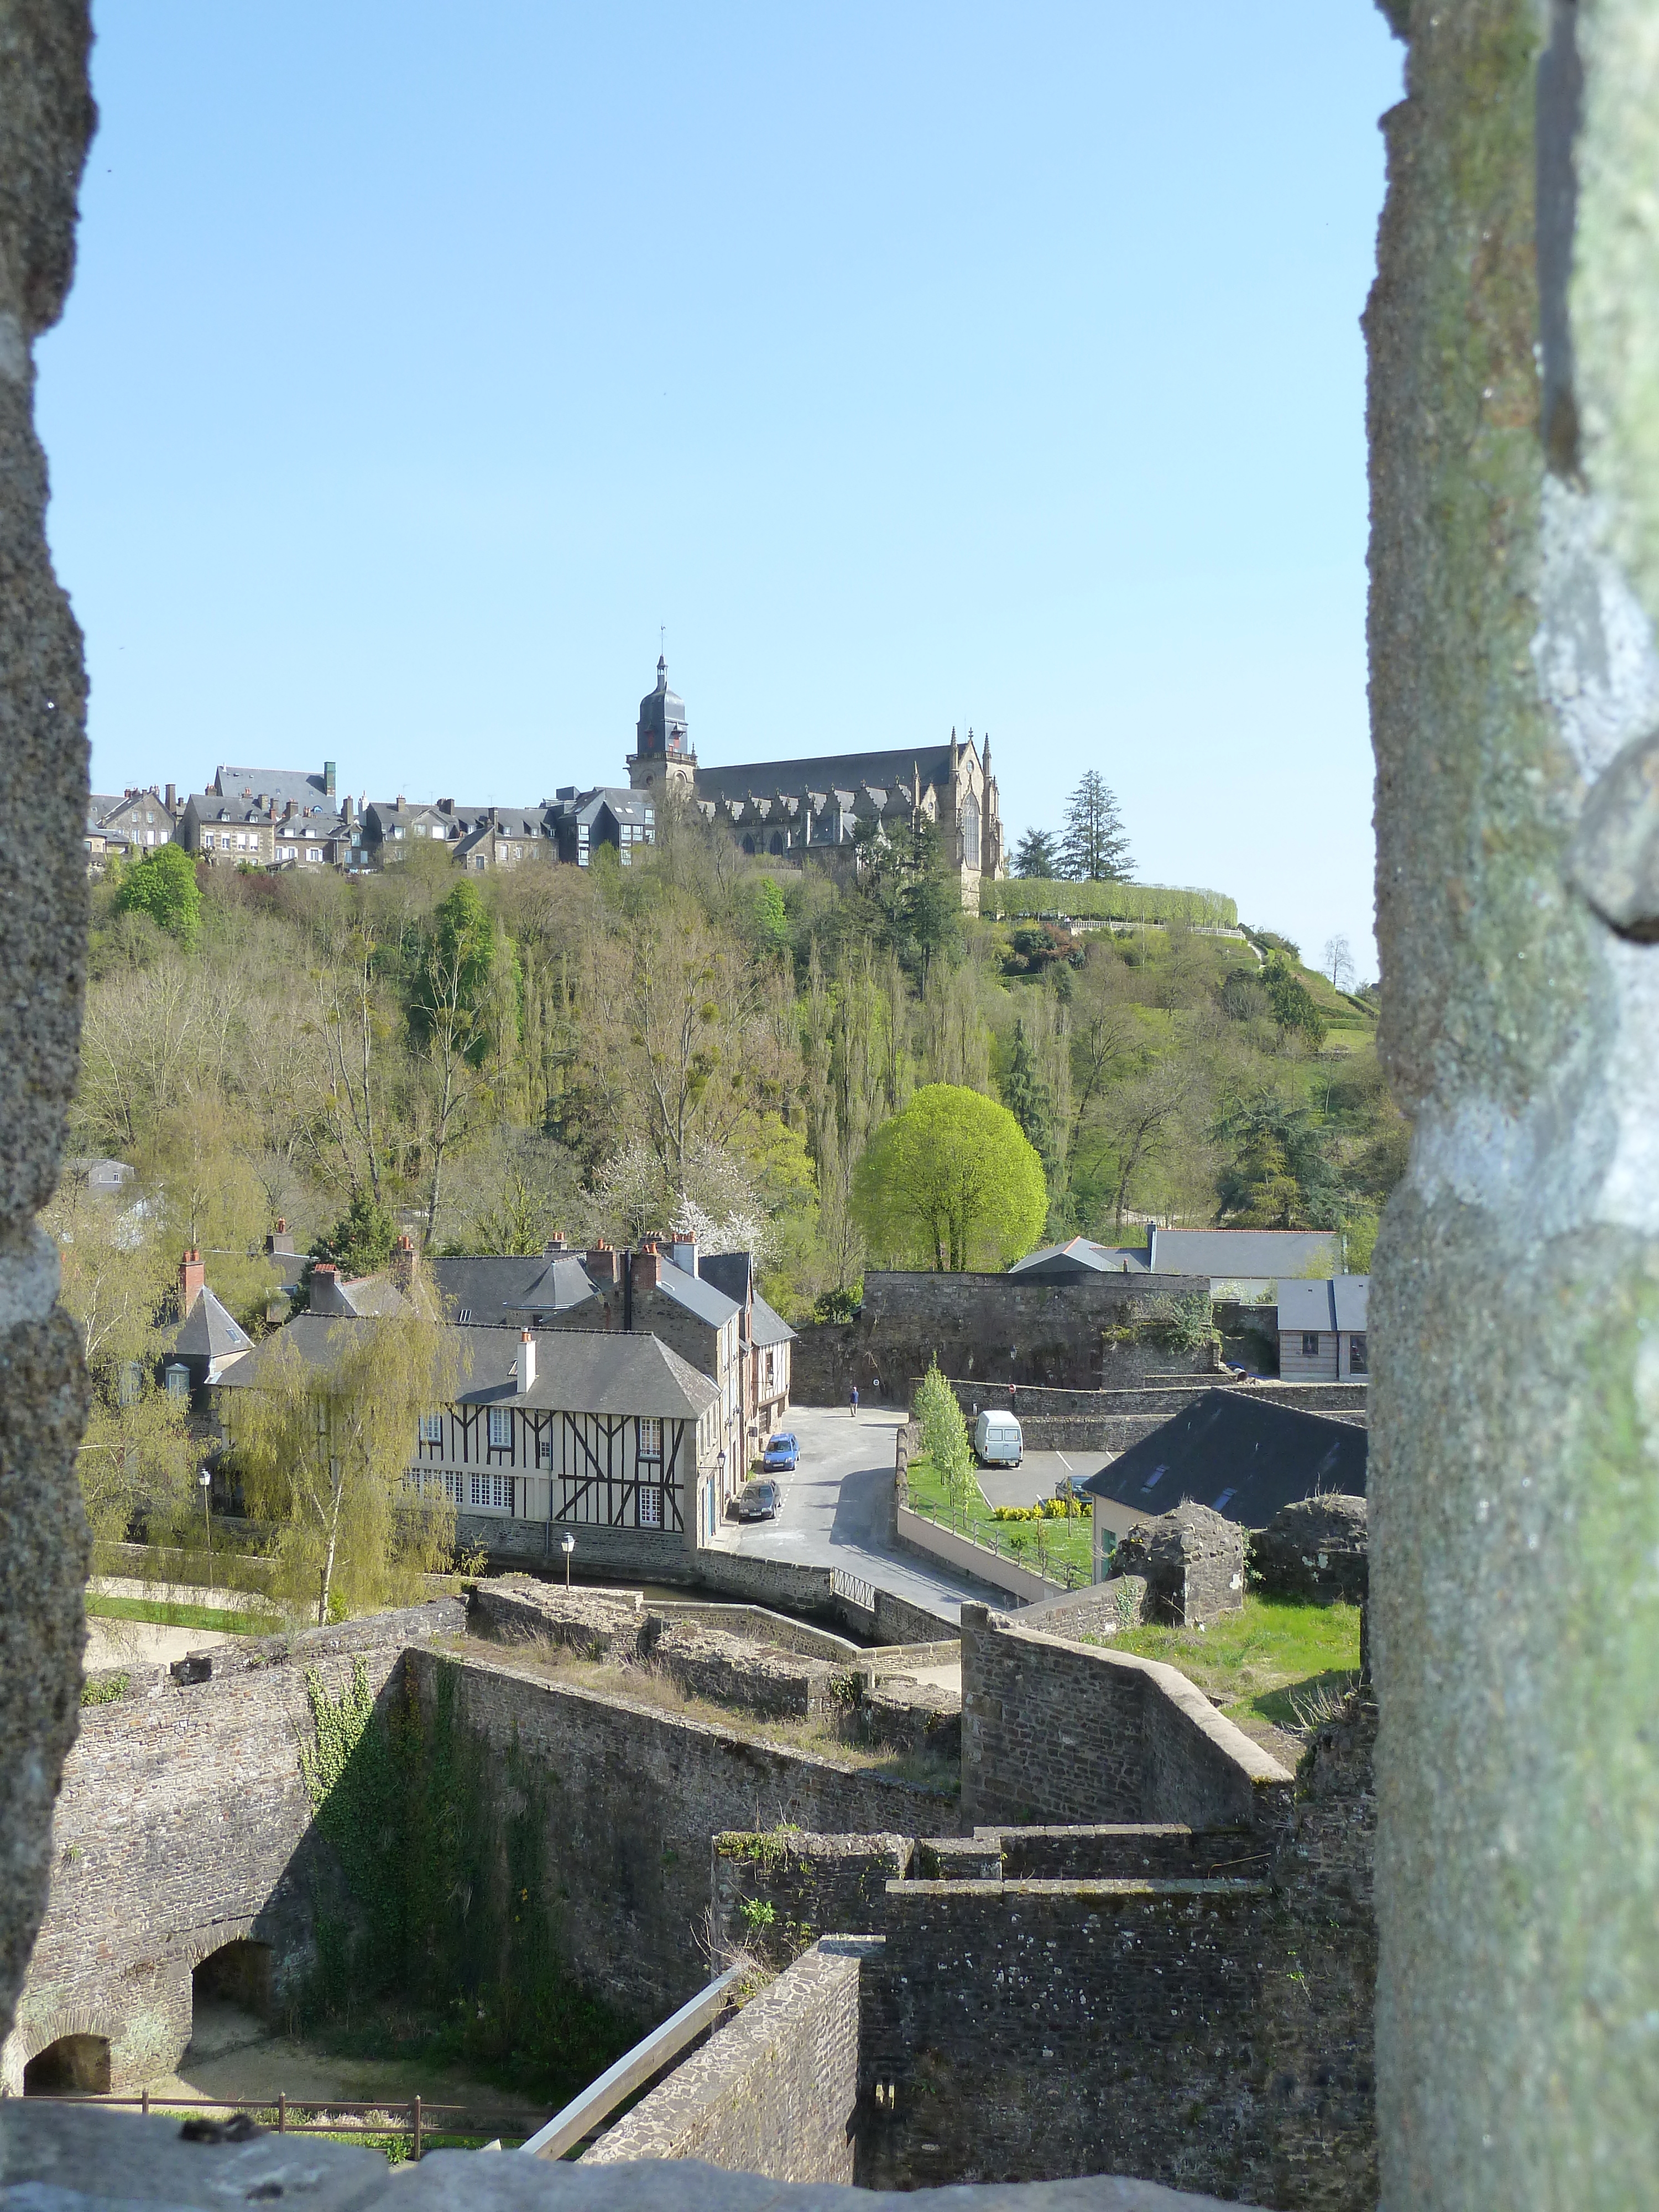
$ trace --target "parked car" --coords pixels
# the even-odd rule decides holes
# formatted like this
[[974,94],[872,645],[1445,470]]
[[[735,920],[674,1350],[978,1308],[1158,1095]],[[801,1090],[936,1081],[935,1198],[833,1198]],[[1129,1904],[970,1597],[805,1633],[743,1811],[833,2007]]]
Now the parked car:
[[757,1521],[776,1516],[781,1509],[783,1495],[778,1484],[763,1477],[751,1479],[745,1483],[737,1499],[737,1516],[739,1521]]
[[780,1431],[774,1434],[768,1442],[763,1451],[762,1463],[763,1471],[769,1473],[795,1470],[798,1464],[799,1451],[798,1440],[794,1433]]
[[973,1447],[977,1462],[982,1466],[1018,1467],[1023,1460],[1023,1436],[1018,1419],[1011,1413],[989,1411],[979,1414],[973,1431]]

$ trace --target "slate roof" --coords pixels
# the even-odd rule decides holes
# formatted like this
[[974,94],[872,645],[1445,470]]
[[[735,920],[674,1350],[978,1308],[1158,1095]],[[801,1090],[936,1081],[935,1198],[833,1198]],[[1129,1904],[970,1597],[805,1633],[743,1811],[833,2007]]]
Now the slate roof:
[[1332,1272],[1342,1255],[1337,1232],[1245,1230],[1167,1230],[1152,1228],[1150,1261],[1152,1271],[1208,1276],[1213,1279],[1300,1278],[1314,1268],[1323,1273]]
[[1364,1333],[1367,1326],[1369,1275],[1341,1275],[1325,1280],[1309,1279],[1281,1280],[1278,1293],[1278,1327],[1282,1331]]
[[1187,1498],[1205,1504],[1246,1528],[1262,1528],[1285,1504],[1326,1492],[1363,1497],[1366,1489],[1367,1431],[1358,1425],[1274,1404],[1241,1389],[1207,1391],[1079,1486],[1087,1492],[1156,1516]]
[[550,1268],[576,1269],[588,1296],[594,1295],[577,1255],[552,1260],[544,1255],[471,1255],[430,1258],[424,1265],[438,1294],[443,1318],[454,1323],[520,1327],[527,1313],[563,1311],[580,1301],[575,1282],[567,1272],[556,1276],[553,1288],[560,1293],[561,1303],[533,1303],[530,1294],[544,1283]]
[[324,773],[240,767],[224,765],[216,769],[210,795],[240,798],[245,793],[255,796],[263,793],[280,806],[291,799],[300,807],[320,806],[329,812],[337,812],[337,800],[327,794]]
[[659,1279],[661,1289],[682,1307],[711,1327],[718,1328],[739,1310],[738,1303],[699,1275],[694,1275],[674,1263],[666,1250],[662,1255]]
[[1065,1243],[1040,1248],[1010,1266],[1009,1273],[1029,1273],[1040,1279],[1061,1279],[1091,1273],[1143,1273],[1149,1272],[1145,1247],[1112,1248],[1079,1236]]
[[750,1326],[750,1340],[756,1346],[762,1348],[794,1340],[796,1333],[759,1294],[756,1293],[753,1302]]
[[[453,1402],[468,1404],[511,1401],[531,1409],[696,1419],[719,1399],[716,1386],[654,1337],[637,1334],[556,1331],[536,1336],[536,1380],[522,1395],[516,1389],[516,1366],[522,1346],[518,1335],[488,1327],[454,1328],[445,1331],[460,1358],[463,1376]],[[325,1370],[340,1353],[343,1340],[335,1333],[362,1325],[352,1318],[301,1315],[292,1321],[222,1378],[223,1387],[259,1388],[282,1346],[297,1352],[311,1368]]]
[[780,762],[775,760],[713,768],[698,766],[695,785],[699,799],[722,800],[809,790],[827,794],[841,789],[856,793],[872,787],[911,793],[914,775],[919,772],[924,791],[930,786],[948,787],[951,781],[950,743]]
[[751,1255],[744,1251],[698,1255],[697,1273],[740,1307],[747,1307],[753,1292]]
[[252,1340],[245,1333],[210,1288],[203,1287],[176,1332],[167,1350],[172,1356],[205,1358],[210,1362],[251,1350]]
[[506,1314],[517,1318],[534,1314],[555,1314],[570,1310],[597,1297],[596,1291],[580,1256],[568,1254],[545,1258],[540,1264],[540,1271],[520,1297],[503,1301]]

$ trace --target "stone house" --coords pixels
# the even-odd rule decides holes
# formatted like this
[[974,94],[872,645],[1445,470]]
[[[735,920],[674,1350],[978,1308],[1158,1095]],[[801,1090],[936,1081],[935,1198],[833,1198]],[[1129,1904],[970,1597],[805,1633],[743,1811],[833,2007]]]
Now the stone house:
[[[796,1334],[757,1291],[751,1255],[745,1252],[703,1255],[695,1261],[697,1273],[736,1303],[739,1310],[739,1331],[745,1354],[746,1437],[750,1457],[783,1422],[789,1407],[793,1347]],[[678,1243],[672,1249],[677,1256],[686,1249]]]
[[199,1249],[190,1248],[181,1255],[176,1295],[179,1323],[164,1342],[159,1363],[158,1379],[171,1395],[191,1401],[198,1407],[204,1403],[203,1394],[221,1382],[228,1372],[252,1350],[252,1340],[206,1283],[204,1261]]
[[1277,1315],[1280,1379],[1302,1382],[1357,1380],[1368,1377],[1367,1317],[1369,1282],[1368,1275],[1336,1275],[1322,1280],[1282,1280],[1279,1286]]
[[656,800],[654,792],[600,786],[583,793],[573,786],[559,787],[549,816],[560,862],[586,868],[599,846],[608,846],[616,852],[619,866],[630,866],[635,849],[655,844],[656,836]]
[[94,795],[88,800],[88,850],[93,849],[93,839],[100,840],[103,852],[118,848],[137,858],[155,848],[177,840],[180,817],[174,785],[167,784],[164,793],[153,786],[146,789],[128,788],[120,798]]

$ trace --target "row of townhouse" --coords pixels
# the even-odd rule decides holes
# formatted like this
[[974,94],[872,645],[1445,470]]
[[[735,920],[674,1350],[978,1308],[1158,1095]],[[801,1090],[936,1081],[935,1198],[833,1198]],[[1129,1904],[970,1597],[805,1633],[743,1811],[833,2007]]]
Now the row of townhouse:
[[[556,1238],[539,1256],[442,1257],[422,1265],[405,1237],[384,1273],[349,1281],[327,1264],[312,1269],[308,1307],[278,1333],[313,1366],[323,1367],[344,1342],[337,1332],[410,1310],[445,1322],[460,1379],[451,1398],[422,1415],[410,1443],[410,1486],[429,1495],[434,1482],[467,1516],[553,1528],[574,1525],[639,1533],[642,1564],[669,1546],[690,1550],[714,1540],[761,1443],[788,1412],[792,1330],[758,1293],[747,1254],[701,1255],[690,1240],[624,1252],[604,1243],[574,1252]],[[179,1325],[161,1362],[163,1382],[233,1431],[236,1393],[262,1387],[276,1340],[256,1347],[207,1285],[200,1253],[185,1255],[179,1281]],[[298,1285],[300,1262],[281,1224],[267,1248],[284,1281]]]
[[137,859],[158,844],[175,842],[204,863],[278,871],[328,866],[355,873],[395,866],[419,846],[441,845],[469,873],[516,867],[541,858],[586,867],[599,848],[609,846],[626,866],[637,848],[656,842],[656,812],[653,794],[621,788],[566,787],[533,809],[461,805],[450,799],[413,804],[402,793],[387,802],[338,793],[334,762],[317,772],[221,765],[205,789],[179,798],[174,785],[91,798],[85,844],[89,873],[100,874],[112,858]]

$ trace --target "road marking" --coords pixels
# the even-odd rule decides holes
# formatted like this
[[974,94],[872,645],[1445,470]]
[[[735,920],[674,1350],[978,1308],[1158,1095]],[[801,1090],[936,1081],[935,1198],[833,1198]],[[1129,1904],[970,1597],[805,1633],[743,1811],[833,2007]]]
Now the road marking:
[[1056,1451],[1055,1455],[1069,1474],[1071,1471],[1070,1462],[1063,1453]]

